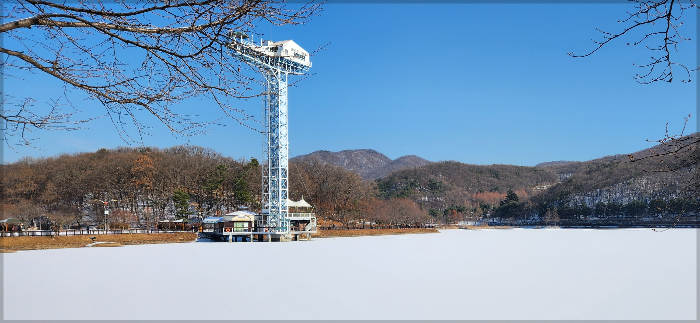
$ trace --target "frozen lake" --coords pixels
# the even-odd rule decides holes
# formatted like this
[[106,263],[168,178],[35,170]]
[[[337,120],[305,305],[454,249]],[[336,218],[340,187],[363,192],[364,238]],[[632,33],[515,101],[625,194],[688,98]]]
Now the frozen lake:
[[435,234],[318,239],[284,243],[196,243],[27,251],[3,255],[4,320],[35,319],[368,319],[614,319],[695,320],[697,311],[697,229],[674,229],[659,233],[649,229],[593,230],[448,230]]

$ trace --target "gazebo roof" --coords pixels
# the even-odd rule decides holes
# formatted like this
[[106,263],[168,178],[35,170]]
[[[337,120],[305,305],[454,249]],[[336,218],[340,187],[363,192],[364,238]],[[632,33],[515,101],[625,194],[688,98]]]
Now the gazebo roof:
[[302,199],[298,201],[287,200],[287,206],[290,207],[312,207],[309,203],[304,200],[302,196]]

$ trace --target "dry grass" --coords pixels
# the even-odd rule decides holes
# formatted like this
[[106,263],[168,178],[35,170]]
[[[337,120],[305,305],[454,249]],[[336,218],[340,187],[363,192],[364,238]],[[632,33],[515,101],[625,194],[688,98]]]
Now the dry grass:
[[85,247],[87,245],[93,243],[89,236],[95,237],[97,242],[115,242],[108,244],[99,244],[94,246],[102,246],[119,244],[120,245],[152,244],[159,243],[169,243],[190,242],[195,241],[198,233],[184,232],[177,233],[132,234],[110,235],[93,235],[71,236],[45,237],[6,237],[0,238],[0,250],[4,251],[23,250],[32,250]]
[[197,233],[185,232],[178,232],[174,233],[165,233],[141,234],[102,235],[96,236],[96,242],[113,242],[120,243],[124,245],[149,244],[158,243],[167,243],[190,242],[195,241],[197,237]]
[[68,248],[84,247],[86,245],[93,242],[88,236],[46,237],[25,237],[6,237],[0,238],[0,248],[4,250],[30,250],[45,249]]
[[92,245],[92,247],[122,247],[123,245],[119,243],[102,243],[98,244]]
[[341,237],[369,236],[386,235],[408,234],[429,233],[439,233],[438,229],[428,228],[410,228],[408,229],[369,229],[347,230],[321,230],[314,234],[312,234],[312,238]]

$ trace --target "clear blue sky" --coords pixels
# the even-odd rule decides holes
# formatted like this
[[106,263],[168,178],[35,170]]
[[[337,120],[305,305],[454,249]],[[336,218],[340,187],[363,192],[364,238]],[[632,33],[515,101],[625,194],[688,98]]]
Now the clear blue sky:
[[[305,25],[276,27],[262,26],[258,29],[267,39],[280,40],[291,39],[309,51],[330,42],[329,46],[312,58],[314,74],[299,82],[289,91],[290,151],[292,156],[310,153],[317,150],[374,149],[393,159],[405,155],[417,155],[432,161],[451,160],[474,164],[503,164],[530,165],[553,160],[588,160],[608,155],[634,152],[651,146],[646,139],[662,139],[667,121],[671,132],[680,132],[684,117],[692,113],[689,129],[696,132],[696,74],[691,84],[677,82],[640,85],[632,77],[641,70],[632,63],[645,63],[651,54],[645,48],[625,46],[632,38],[614,42],[589,58],[570,58],[566,52],[585,53],[594,47],[592,40],[602,38],[595,28],[614,32],[623,27],[616,22],[632,9],[632,4],[327,4],[321,14]],[[261,135],[231,121],[203,135],[187,138],[174,136],[153,118],[141,120],[153,127],[151,137],[144,138],[144,145],[164,147],[187,143],[212,148],[235,159],[261,156]],[[4,147],[4,162],[13,162],[24,156],[45,156],[127,146],[107,119],[101,119],[85,125],[90,129],[67,132],[41,133],[37,144],[41,150],[21,146],[16,152]],[[27,82],[5,81],[5,92],[19,96],[27,93],[49,97],[53,93],[62,93],[59,84],[41,76],[34,76]],[[219,117],[217,106],[209,101],[191,100],[180,105],[207,118]],[[676,59],[691,66],[696,65],[696,45],[694,41],[680,44]],[[696,13],[685,14],[684,36],[696,38]],[[237,106],[256,116],[260,115],[261,100],[238,101]],[[85,112],[101,114],[97,103],[80,101],[76,104]]]

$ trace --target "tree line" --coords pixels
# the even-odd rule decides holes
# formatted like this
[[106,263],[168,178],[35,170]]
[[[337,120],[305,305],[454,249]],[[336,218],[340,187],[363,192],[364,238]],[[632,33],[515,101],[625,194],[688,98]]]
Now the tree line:
[[700,150],[690,150],[679,152],[672,156],[662,154],[669,150],[667,143],[628,155],[608,156],[585,162],[568,162],[546,163],[542,166],[530,167],[506,165],[472,165],[455,162],[440,162],[395,172],[376,181],[379,196],[386,198],[408,198],[429,212],[433,219],[445,222],[494,218],[517,220],[534,220],[556,215],[563,220],[584,217],[630,217],[673,216],[681,214],[700,214],[700,199],[691,188],[698,169],[684,160],[697,157]]
[[[234,211],[241,205],[256,211],[261,211],[261,163],[253,157],[249,160],[226,157],[211,149],[194,146],[177,146],[162,149],[152,147],[103,149],[89,153],[67,154],[45,158],[25,158],[17,162],[2,166],[3,218],[16,218],[26,222],[50,220],[53,224],[63,227],[103,221],[105,209],[110,211],[109,222],[138,226],[154,226],[157,221],[177,217],[201,217],[223,214]],[[289,167],[290,185],[290,199],[297,200],[303,198],[314,206],[318,217],[349,225],[360,221],[388,225],[415,225],[428,219],[428,215],[410,200],[402,199],[385,200],[378,197],[374,183],[363,181],[361,177],[340,167],[332,166],[312,159],[299,162],[291,162]]]

